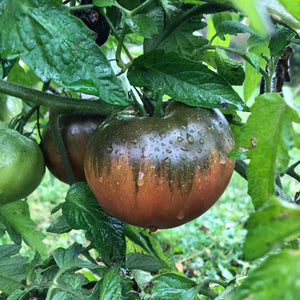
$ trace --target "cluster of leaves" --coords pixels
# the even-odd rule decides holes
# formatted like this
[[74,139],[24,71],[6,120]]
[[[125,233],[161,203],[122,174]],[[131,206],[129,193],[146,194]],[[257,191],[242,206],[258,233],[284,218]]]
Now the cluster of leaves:
[[[282,190],[280,176],[288,176],[299,181],[299,176],[295,170],[299,163],[290,155],[300,144],[294,124],[300,123],[300,115],[295,106],[296,95],[287,87],[283,94],[272,93],[278,63],[285,48],[299,44],[300,21],[298,4],[283,0],[261,1],[210,1],[185,0],[135,1],[94,0],[90,7],[97,6],[110,26],[111,32],[108,43],[100,49],[96,44],[94,34],[70,12],[79,8],[76,1],[42,0],[1,0],[0,5],[0,77],[0,92],[25,99],[28,105],[36,109],[36,105],[60,111],[67,110],[92,111],[107,114],[132,104],[143,112],[143,108],[136,97],[140,97],[148,113],[160,115],[162,94],[189,105],[222,109],[232,122],[237,147],[231,154],[237,161],[237,171],[249,180],[248,191],[256,210],[249,218],[246,225],[247,234],[243,249],[246,260],[253,261],[263,258],[238,287],[233,279],[229,282],[217,281],[225,290],[219,295],[210,288],[210,278],[197,283],[179,274],[170,258],[163,253],[154,234],[122,223],[104,213],[86,184],[82,183],[72,185],[63,203],[52,211],[62,213],[48,230],[58,234],[81,229],[90,243],[86,248],[76,243],[66,249],[58,248],[48,257],[42,233],[35,231],[26,201],[17,201],[0,207],[0,234],[7,232],[14,244],[0,246],[0,290],[11,299],[26,299],[30,296],[52,299],[195,299],[201,294],[213,299],[296,299],[299,295],[299,287],[300,253],[296,240],[300,233],[300,207]],[[238,34],[248,35],[246,49],[230,48],[230,38]],[[116,59],[118,70],[130,93],[125,92],[107,57],[112,50]],[[265,94],[256,97],[254,104],[247,102],[263,76]],[[31,260],[18,254],[22,240],[36,253]],[[132,44],[142,47],[144,52],[134,59],[127,47]],[[78,100],[80,92],[95,96],[96,100]],[[236,111],[250,112],[245,124]],[[233,85],[243,86],[243,98],[233,89]],[[228,57],[228,52],[237,55],[242,61]],[[244,15],[250,18],[250,26],[245,26]],[[35,85],[51,94],[31,89]],[[73,98],[55,94],[67,94]]]

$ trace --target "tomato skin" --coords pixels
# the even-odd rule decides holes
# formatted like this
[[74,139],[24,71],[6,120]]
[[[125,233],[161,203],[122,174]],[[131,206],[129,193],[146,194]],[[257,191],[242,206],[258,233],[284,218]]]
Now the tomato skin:
[[22,112],[23,105],[22,100],[17,98],[0,94],[0,121],[3,121],[8,122],[14,117]]
[[94,133],[88,145],[85,158],[85,172],[88,184],[105,211],[123,221],[133,225],[154,229],[159,228],[169,228],[181,225],[201,215],[216,202],[225,189],[232,175],[234,167],[234,161],[226,156],[235,145],[230,127],[225,118],[219,111],[189,107],[183,104],[174,102],[167,109],[164,118],[139,116],[129,111],[120,113],[106,120]]
[[37,143],[33,140],[22,135],[14,129],[4,129],[3,126],[0,130],[0,203],[1,205],[21,199],[26,197],[33,192],[40,183],[45,172],[45,167],[43,155]]
[[[94,130],[102,123],[105,118],[97,115],[89,115],[81,114],[83,115],[73,114],[69,115],[65,114],[60,117],[59,122],[59,126],[73,172],[76,182],[86,181],[84,171],[84,157],[87,144]],[[62,164],[62,161],[56,144],[54,138],[52,129],[49,122],[43,132],[41,147],[44,154],[46,165],[47,167],[54,176],[63,182],[68,183],[67,176]]]

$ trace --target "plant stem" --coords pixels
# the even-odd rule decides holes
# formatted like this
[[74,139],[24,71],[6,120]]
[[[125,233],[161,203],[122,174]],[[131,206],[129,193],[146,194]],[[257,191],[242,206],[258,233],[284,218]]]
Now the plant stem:
[[95,6],[92,4],[85,4],[87,5],[83,5],[73,6],[69,8],[71,12],[72,11],[78,11],[88,9],[93,9]]
[[117,64],[122,70],[126,70],[127,68],[126,64],[122,61],[121,54],[122,49],[124,42],[124,41],[126,34],[127,26],[125,23],[122,31],[121,34],[121,36],[119,38],[118,45],[116,51],[116,58]]
[[143,9],[153,2],[155,0],[147,0],[140,5],[134,9],[129,13],[129,16],[132,16],[143,10]]
[[300,175],[297,174],[294,169],[300,164],[300,160],[298,161],[292,165],[287,169],[286,174],[290,176],[300,182]]
[[0,79],[0,92],[9,95],[23,99],[29,101],[38,105],[42,105],[53,109],[62,112],[72,111],[73,112],[77,111],[91,113],[96,113],[103,116],[106,116],[114,112],[120,111],[123,107],[107,103],[100,99],[94,100],[83,100],[75,98],[70,98],[58,95],[55,95],[36,90],[22,86]]
[[61,157],[62,165],[66,173],[69,185],[71,185],[75,182],[75,178],[73,172],[67,152],[62,136],[61,131],[60,133],[59,123],[60,113],[54,112],[56,111],[51,111],[49,119],[50,124],[53,134],[55,142],[59,151],[60,157]]
[[[120,41],[120,37],[117,31],[114,26],[110,20],[104,12],[103,9],[100,9],[100,11],[102,15],[105,19],[114,35],[118,42]],[[125,52],[130,61],[133,61],[133,58],[131,54],[125,45],[124,44],[122,45]]]

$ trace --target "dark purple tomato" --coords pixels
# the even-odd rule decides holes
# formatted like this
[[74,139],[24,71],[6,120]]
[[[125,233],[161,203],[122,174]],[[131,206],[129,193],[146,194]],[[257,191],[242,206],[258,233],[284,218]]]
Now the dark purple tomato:
[[[86,26],[94,32],[96,36],[96,43],[100,46],[104,44],[107,40],[110,32],[110,28],[104,17],[99,11],[96,7],[95,9],[86,9],[72,12],[73,15],[79,18],[84,22]],[[92,4],[92,1],[82,1],[81,5],[82,4]]]
[[[59,125],[62,136],[75,179],[76,182],[86,181],[84,173],[84,157],[88,141],[95,129],[103,122],[104,118],[96,115],[76,115],[64,115],[60,117]],[[43,132],[41,147],[44,154],[46,166],[55,177],[68,184],[67,176],[62,164],[62,161],[55,141],[50,123],[48,123]]]
[[139,115],[130,109],[120,112],[105,120],[94,132],[88,145],[85,157],[85,172],[87,181],[99,203],[107,213],[125,222],[154,230],[158,228],[171,228],[185,223],[201,215],[214,204],[224,191],[232,175],[235,162],[227,157],[234,145],[233,135],[228,123],[220,111],[195,107],[190,107],[178,102],[173,102],[166,109],[164,117],[160,118]]

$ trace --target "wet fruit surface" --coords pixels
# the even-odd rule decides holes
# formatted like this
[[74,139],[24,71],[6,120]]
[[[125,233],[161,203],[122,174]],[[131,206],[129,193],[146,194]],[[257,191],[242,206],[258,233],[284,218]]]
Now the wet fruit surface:
[[85,172],[88,183],[103,209],[108,213],[128,223],[153,229],[160,228],[169,228],[183,224],[201,215],[220,197],[230,180],[234,166],[234,161],[226,157],[234,144],[231,130],[224,116],[219,111],[191,107],[178,103],[172,103],[167,109],[163,118],[138,116],[133,112],[128,111],[122,112],[106,120],[94,133],[88,145],[85,160]]
[[40,183],[43,177],[45,170],[44,158],[40,149],[37,143],[31,139],[24,136],[15,130],[4,128],[0,128],[0,204],[4,204],[24,198],[33,192]]
[[[96,115],[63,115],[60,119],[60,129],[73,172],[76,181],[85,181],[84,168],[84,157],[87,144],[94,130],[103,122],[104,118]],[[43,132],[43,137],[41,145],[44,154],[46,165],[52,174],[60,180],[66,183],[68,182],[66,173],[63,167],[61,158],[55,141],[50,123],[48,123]]]

